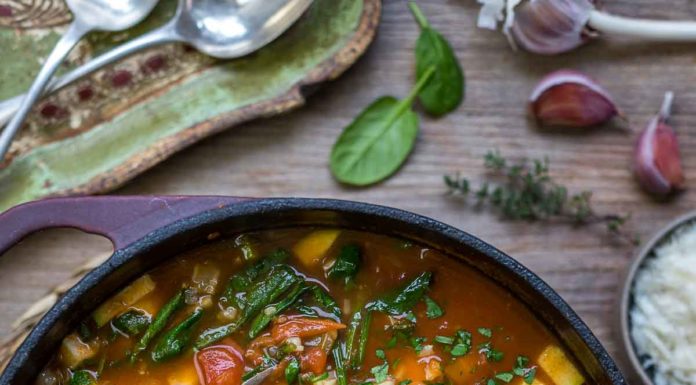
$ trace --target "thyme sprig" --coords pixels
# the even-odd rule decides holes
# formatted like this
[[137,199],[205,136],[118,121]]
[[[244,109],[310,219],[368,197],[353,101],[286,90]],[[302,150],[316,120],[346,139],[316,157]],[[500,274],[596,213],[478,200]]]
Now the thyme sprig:
[[632,243],[637,243],[636,237],[625,232],[623,227],[630,216],[617,214],[601,215],[596,213],[591,205],[592,192],[584,191],[574,194],[569,194],[568,189],[554,180],[549,173],[549,159],[534,159],[530,162],[526,161],[512,163],[500,155],[499,151],[489,151],[484,158],[485,167],[498,182],[486,181],[476,188],[472,187],[469,180],[458,175],[445,175],[444,181],[451,194],[475,197],[478,205],[488,204],[498,209],[504,218],[514,220],[537,221],[555,219],[568,220],[571,224],[580,225],[604,224],[609,232],[623,238]]

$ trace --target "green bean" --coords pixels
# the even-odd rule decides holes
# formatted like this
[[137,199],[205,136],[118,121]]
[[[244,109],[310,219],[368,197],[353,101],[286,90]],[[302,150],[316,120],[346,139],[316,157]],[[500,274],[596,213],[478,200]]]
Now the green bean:
[[335,365],[336,377],[339,385],[347,385],[347,375],[345,365],[345,352],[344,354],[345,347],[344,343],[339,342],[332,351],[334,359]]
[[202,348],[211,344],[235,332],[249,320],[257,314],[266,306],[274,301],[282,294],[292,286],[300,281],[300,277],[289,267],[285,265],[278,265],[271,268],[269,272],[260,279],[252,284],[247,292],[246,300],[247,304],[242,311],[238,319],[231,323],[215,328],[207,329],[199,336],[195,346],[198,348]]
[[362,319],[362,311],[357,311],[352,315],[346,334],[346,362],[348,363],[352,362],[352,360],[354,353],[354,347],[356,334],[360,326]]
[[180,290],[177,294],[168,301],[159,311],[152,322],[148,327],[143,335],[136,345],[130,357],[131,362],[134,362],[138,354],[146,349],[153,338],[157,336],[166,326],[169,320],[172,316],[184,303],[184,291]]
[[355,370],[360,367],[364,361],[368,338],[372,319],[372,312],[368,311],[363,319],[361,323],[358,343],[357,352],[353,359],[352,365]]
[[190,334],[192,329],[202,316],[204,312],[202,308],[197,308],[194,312],[163,335],[156,344],[151,354],[151,357],[154,362],[161,362],[172,358],[181,353],[190,340]]
[[295,285],[285,297],[276,303],[268,305],[252,320],[249,332],[249,338],[254,338],[260,334],[263,330],[272,320],[275,316],[281,313],[295,303],[299,298],[308,288],[303,282],[300,282]]

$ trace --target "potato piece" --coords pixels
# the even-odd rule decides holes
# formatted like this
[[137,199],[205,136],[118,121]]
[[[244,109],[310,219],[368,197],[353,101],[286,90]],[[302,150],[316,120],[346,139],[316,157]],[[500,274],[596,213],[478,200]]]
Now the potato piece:
[[294,253],[305,267],[312,267],[318,265],[326,253],[331,247],[340,233],[340,230],[328,229],[327,230],[317,230],[310,233],[293,246]]
[[110,320],[126,311],[134,304],[142,298],[154,290],[156,284],[149,275],[144,275],[122,290],[97,308],[93,314],[93,318],[99,328],[106,325]]
[[68,368],[73,369],[79,366],[84,361],[95,357],[99,350],[99,345],[97,341],[93,341],[92,343],[86,343],[82,341],[76,333],[72,333],[64,338],[59,349],[59,360]]
[[537,361],[540,367],[554,383],[556,385],[582,385],[585,381],[582,375],[560,347],[554,345],[550,345],[542,352]]

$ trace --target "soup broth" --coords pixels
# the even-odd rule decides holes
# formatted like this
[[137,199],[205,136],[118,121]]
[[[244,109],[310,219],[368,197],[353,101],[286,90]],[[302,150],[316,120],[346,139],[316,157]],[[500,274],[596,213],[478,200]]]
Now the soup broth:
[[296,228],[243,234],[231,239],[218,240],[175,257],[136,280],[98,308],[76,330],[65,338],[58,352],[38,378],[37,384],[72,385],[108,384],[119,385],[239,385],[261,371],[271,373],[261,383],[271,385],[437,385],[442,384],[465,385],[582,385],[586,379],[565,353],[558,340],[514,296],[472,268],[434,250],[394,238],[369,233],[335,229]]

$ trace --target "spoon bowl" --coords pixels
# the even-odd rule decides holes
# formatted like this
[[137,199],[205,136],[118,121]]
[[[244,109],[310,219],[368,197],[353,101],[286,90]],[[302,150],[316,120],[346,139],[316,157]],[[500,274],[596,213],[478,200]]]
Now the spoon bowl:
[[21,98],[16,113],[0,135],[0,162],[4,159],[16,134],[22,126],[27,116],[35,103],[44,92],[55,72],[75,45],[88,33],[93,30],[116,31],[127,29],[143,20],[154,8],[159,0],[67,0],[67,4],[73,15],[73,20],[65,33],[45,60],[41,69],[26,95]]
[[187,42],[203,53],[218,58],[235,58],[247,55],[266,45],[287,30],[304,12],[312,2],[311,0],[186,0],[178,16],[175,28],[176,33],[182,40]]
[[[258,50],[279,36],[295,23],[313,2],[313,0],[178,0],[177,10],[173,18],[164,25],[125,43],[91,60],[49,84],[50,91],[59,89],[104,66],[140,50],[154,46],[173,42],[188,43],[201,52],[213,57],[224,59],[238,58]],[[86,22],[99,24],[99,29],[118,28],[117,23],[124,23],[134,16],[135,8],[150,4],[154,5],[155,0],[68,0],[69,5],[87,10],[84,14],[94,14]],[[23,99],[22,95],[0,102],[0,126],[11,118],[18,109]],[[107,14],[101,4],[120,4],[119,11],[123,16],[108,21],[102,19]],[[0,150],[0,160],[3,154]]]
[[79,20],[82,25],[96,29],[106,31],[118,31],[126,29],[138,23],[152,11],[158,0],[67,0],[66,3],[71,10],[75,19]]

